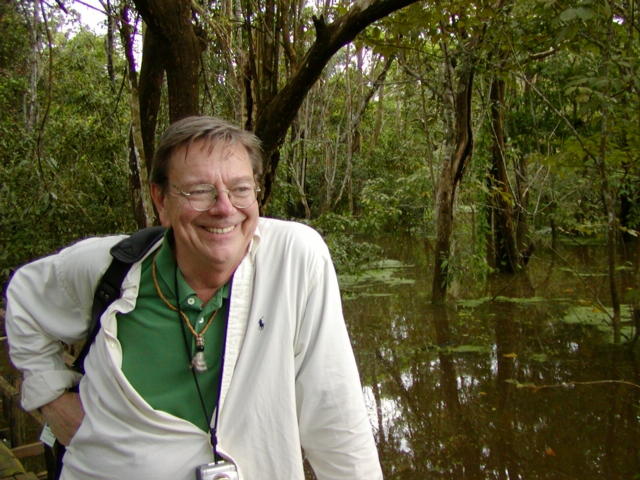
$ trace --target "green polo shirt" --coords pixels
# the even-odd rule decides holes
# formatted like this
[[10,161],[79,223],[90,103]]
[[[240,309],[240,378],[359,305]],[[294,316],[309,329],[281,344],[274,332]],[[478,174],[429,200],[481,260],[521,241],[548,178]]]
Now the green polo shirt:
[[[135,308],[132,312],[118,315],[118,337],[123,351],[122,370],[129,381],[139,394],[155,409],[164,411],[187,420],[208,433],[211,417],[217,402],[217,393],[228,309],[228,284],[222,288],[204,305],[177,268],[167,235],[160,249],[143,261],[139,293]],[[177,312],[169,308],[158,295],[152,276],[152,264],[156,261],[158,285],[164,296],[172,305],[176,305],[175,285],[177,281],[181,308],[197,332],[202,331],[214,311],[218,310],[212,323],[205,333],[205,348],[204,352],[208,370],[201,373],[196,373],[202,398],[199,393],[190,365],[191,360],[195,352],[195,338]]]

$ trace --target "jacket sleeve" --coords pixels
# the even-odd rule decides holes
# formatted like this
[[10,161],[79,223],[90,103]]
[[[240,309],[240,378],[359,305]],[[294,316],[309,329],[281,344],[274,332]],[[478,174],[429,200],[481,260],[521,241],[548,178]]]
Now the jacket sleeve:
[[364,397],[355,360],[343,317],[337,278],[326,245],[322,241],[315,249],[317,264],[311,266],[311,278],[306,305],[295,343],[296,379],[296,392],[301,444],[318,480],[374,480],[382,478],[378,455],[364,401]]
[[83,339],[87,334],[94,290],[110,261],[109,249],[121,237],[88,238],[53,255],[37,260],[18,269],[11,280],[7,290],[6,329],[8,338],[10,358],[15,366],[23,372],[22,395],[22,405],[25,410],[33,410],[55,399],[66,390],[79,382],[80,375],[67,367],[63,359],[63,343],[70,345]]

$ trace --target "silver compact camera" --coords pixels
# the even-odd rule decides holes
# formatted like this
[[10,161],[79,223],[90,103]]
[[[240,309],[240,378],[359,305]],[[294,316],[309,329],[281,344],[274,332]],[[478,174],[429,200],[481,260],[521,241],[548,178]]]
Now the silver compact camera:
[[223,461],[216,463],[210,463],[196,467],[196,480],[239,480],[237,469],[235,465],[228,462]]

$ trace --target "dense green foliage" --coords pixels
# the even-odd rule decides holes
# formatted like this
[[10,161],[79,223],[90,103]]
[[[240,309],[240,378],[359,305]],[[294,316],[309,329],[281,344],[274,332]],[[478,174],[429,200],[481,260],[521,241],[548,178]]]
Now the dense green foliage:
[[[455,241],[473,245],[452,259],[454,271],[488,272],[485,238],[491,227],[485,214],[491,195],[504,194],[528,225],[534,242],[550,242],[551,234],[602,235],[606,224],[603,189],[614,197],[620,231],[634,236],[640,224],[640,154],[640,54],[637,4],[622,1],[530,0],[523,2],[459,2],[418,2],[377,23],[336,55],[306,98],[280,154],[281,158],[266,215],[303,219],[327,234],[341,269],[348,269],[356,259],[373,255],[376,250],[364,241],[377,234],[404,231],[422,239],[434,236],[434,201],[440,168],[449,153],[453,123],[451,72],[444,68],[452,57],[473,63],[475,70],[473,109],[474,151],[457,196]],[[17,265],[85,235],[134,229],[128,178],[129,91],[123,53],[116,48],[113,79],[108,76],[104,35],[62,26],[62,12],[44,9],[49,22],[35,21],[29,6],[3,2],[0,17],[0,83],[1,133],[0,200],[1,280]],[[212,42],[202,57],[202,112],[240,120],[243,84],[233,73],[234,61],[226,50],[228,39],[241,38],[236,26],[213,11],[199,23]],[[493,191],[487,182],[493,137],[488,89],[496,76],[504,80],[505,160],[511,184],[522,186],[523,198]],[[293,50],[283,57],[278,83],[282,83],[313,38],[310,17],[316,10],[310,7],[300,10]],[[346,5],[334,3],[324,13],[330,18],[343,12]],[[38,109],[29,122],[29,98]],[[161,107],[160,125],[166,125],[166,106]],[[260,1],[251,21],[260,22]]]
[[[70,37],[58,31],[51,49],[38,51],[37,66],[30,64],[30,48],[25,19],[8,10],[2,17],[3,30],[13,31],[11,44],[3,45],[3,66],[1,74],[0,108],[5,114],[0,125],[2,130],[0,178],[0,243],[4,246],[0,252],[0,278],[6,279],[11,269],[23,262],[50,252],[69,242],[87,235],[135,229],[131,214],[127,161],[128,101],[118,91],[122,86],[110,83],[105,70],[106,57],[102,39],[87,30]],[[36,123],[29,125],[23,107],[28,101],[30,68],[38,68],[37,91],[39,115]],[[53,80],[49,85],[49,68]]]

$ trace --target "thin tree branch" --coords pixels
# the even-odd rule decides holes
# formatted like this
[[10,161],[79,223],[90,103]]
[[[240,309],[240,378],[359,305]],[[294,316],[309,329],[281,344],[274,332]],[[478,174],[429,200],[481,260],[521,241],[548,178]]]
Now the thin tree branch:
[[605,384],[617,384],[629,386],[635,388],[640,389],[640,385],[626,380],[596,380],[594,381],[574,381],[557,384],[550,384],[540,385],[525,383],[520,383],[516,381],[509,381],[509,383],[515,383],[516,388],[524,388],[533,390],[535,392],[545,389],[562,388],[572,388],[576,386],[602,385]]

